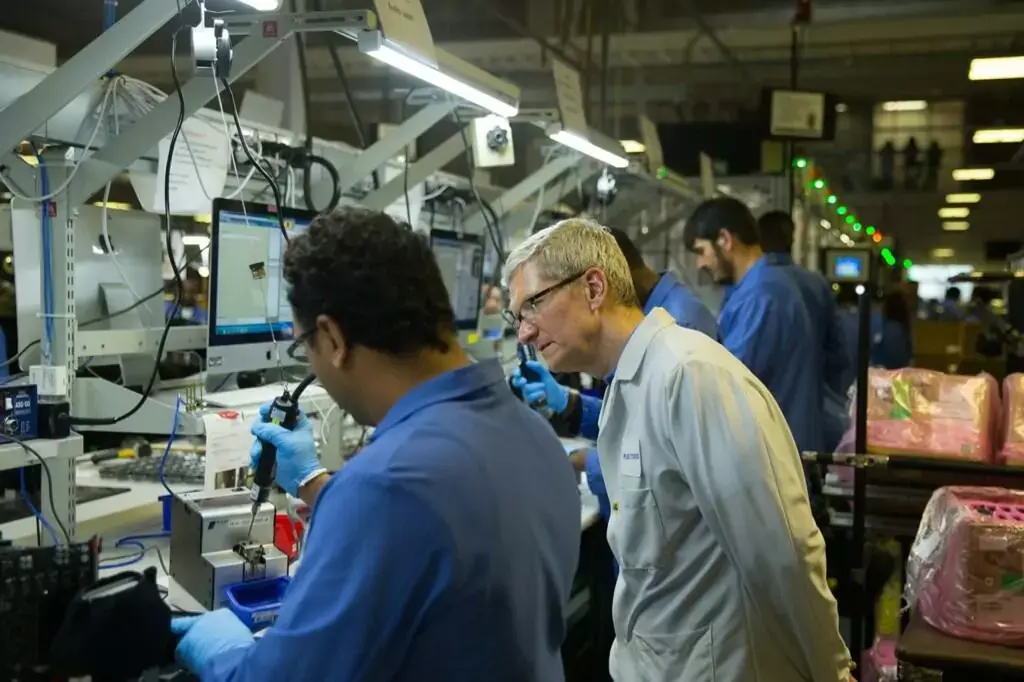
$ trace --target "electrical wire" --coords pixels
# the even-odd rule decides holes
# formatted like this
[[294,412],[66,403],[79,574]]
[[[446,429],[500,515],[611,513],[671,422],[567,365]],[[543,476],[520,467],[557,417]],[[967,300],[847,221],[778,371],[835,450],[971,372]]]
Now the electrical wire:
[[175,404],[175,409],[172,420],[168,441],[165,447],[158,470],[158,475],[159,481],[169,495],[174,496],[174,492],[170,488],[165,479],[165,469],[178,429],[181,410],[184,405],[182,398],[178,394]]
[[[26,442],[17,437],[5,434],[6,439],[19,445],[24,451],[37,459],[42,467],[45,475],[49,505],[53,518],[61,532],[67,543],[71,544],[71,536],[62,522],[58,513],[57,513],[54,501],[53,478],[48,463],[37,450]],[[36,518],[42,519],[41,515]],[[74,494],[72,490],[70,494]]]
[[[108,570],[127,567],[136,564],[142,560],[148,552],[154,551],[157,555],[160,566],[166,576],[170,574],[159,546],[153,545],[146,545],[141,541],[145,540],[170,538],[170,532],[161,533],[134,535],[121,538],[115,542],[114,548],[119,549],[127,547],[133,547],[139,549],[138,553],[114,557],[109,557],[99,562],[98,568],[102,570]],[[166,599],[166,594],[162,595]]]

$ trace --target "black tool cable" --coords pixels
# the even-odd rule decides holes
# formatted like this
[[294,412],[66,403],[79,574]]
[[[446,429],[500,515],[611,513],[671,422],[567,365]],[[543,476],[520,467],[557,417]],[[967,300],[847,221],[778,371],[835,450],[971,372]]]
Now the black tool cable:
[[[27,453],[31,455],[38,460],[45,473],[49,502],[50,511],[53,515],[53,519],[63,535],[67,544],[71,544],[72,540],[71,536],[67,529],[62,522],[56,510],[54,501],[53,480],[52,474],[47,462],[37,450],[24,441],[14,436],[5,433],[5,438],[18,445]],[[69,494],[73,496],[75,493],[73,487],[69,490]]]

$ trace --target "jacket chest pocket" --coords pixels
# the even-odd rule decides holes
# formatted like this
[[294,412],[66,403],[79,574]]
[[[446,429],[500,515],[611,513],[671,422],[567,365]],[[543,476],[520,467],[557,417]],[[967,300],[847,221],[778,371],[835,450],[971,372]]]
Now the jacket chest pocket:
[[663,567],[665,562],[666,534],[654,492],[648,488],[620,488],[617,499],[611,500],[612,516],[609,528],[609,539],[622,570],[653,570]]

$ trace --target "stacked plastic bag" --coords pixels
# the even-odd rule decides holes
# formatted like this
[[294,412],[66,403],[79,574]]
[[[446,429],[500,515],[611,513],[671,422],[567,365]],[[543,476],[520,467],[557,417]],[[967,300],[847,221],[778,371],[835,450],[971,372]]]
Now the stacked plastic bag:
[[952,636],[1008,646],[1024,646],[1024,493],[1000,488],[964,487],[949,487],[936,490],[927,506],[907,563],[906,601],[932,626]]
[[[929,370],[909,368],[896,370],[870,369],[869,377],[867,436],[868,452],[876,454],[902,454],[977,461],[992,461],[995,450],[995,429],[1000,413],[998,385],[994,378],[986,374],[974,376],[951,375]],[[852,442],[852,432],[843,442],[848,450]]]
[[1000,459],[1010,465],[1019,466],[1024,466],[1024,374],[1011,374],[1003,381],[1003,414]]

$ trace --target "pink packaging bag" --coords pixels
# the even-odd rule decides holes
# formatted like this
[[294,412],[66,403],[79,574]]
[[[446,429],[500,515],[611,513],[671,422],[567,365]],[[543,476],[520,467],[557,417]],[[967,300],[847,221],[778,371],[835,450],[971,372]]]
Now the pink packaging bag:
[[[897,455],[902,454],[988,462],[993,460],[995,449],[994,438],[1000,413],[997,381],[990,375],[964,376],[913,368],[895,370],[873,369],[869,371],[869,383],[867,436],[869,453]],[[853,436],[851,429],[838,448],[840,452],[852,452]]]
[[1007,376],[1003,383],[1003,420],[1001,434],[1001,445],[1000,458],[1010,465],[1017,466],[1024,466],[1024,374],[1017,373]]
[[966,487],[948,487],[936,490],[926,508],[908,560],[905,599],[930,625],[951,636],[1007,646],[1024,646],[1024,493],[1000,488]]

